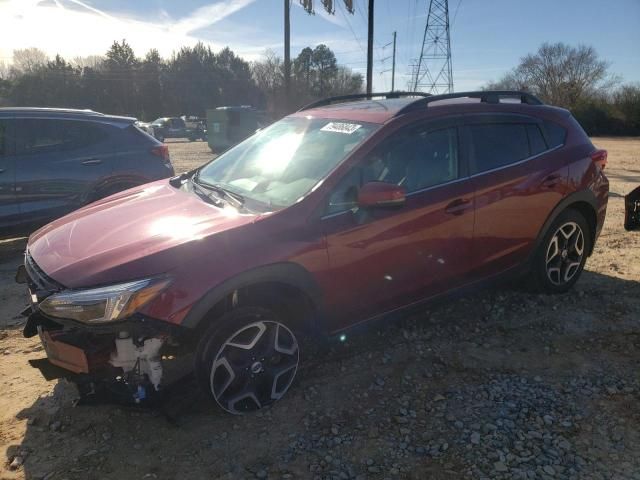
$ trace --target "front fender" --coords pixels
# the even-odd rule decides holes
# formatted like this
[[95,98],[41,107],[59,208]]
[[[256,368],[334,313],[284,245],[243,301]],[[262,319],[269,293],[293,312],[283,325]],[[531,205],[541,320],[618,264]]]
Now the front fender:
[[197,328],[207,313],[220,301],[239,289],[261,283],[281,283],[298,289],[306,294],[317,311],[322,311],[322,296],[320,288],[310,272],[298,264],[291,262],[285,262],[258,267],[239,274],[225,281],[208,291],[188,312],[181,324],[188,328]]

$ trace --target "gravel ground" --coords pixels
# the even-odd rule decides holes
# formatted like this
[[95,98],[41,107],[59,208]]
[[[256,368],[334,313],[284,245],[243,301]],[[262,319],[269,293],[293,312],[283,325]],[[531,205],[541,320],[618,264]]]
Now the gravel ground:
[[[640,183],[640,139],[595,139],[593,143],[610,151],[608,171],[612,194],[605,228],[582,278],[570,293],[559,296],[543,296],[504,286],[476,293],[370,327],[309,360],[288,396],[269,410],[245,417],[232,417],[215,411],[187,382],[174,389],[165,409],[139,410],[108,405],[74,406],[75,390],[67,381],[46,381],[27,361],[44,357],[37,340],[21,338],[18,312],[25,293],[11,282],[23,242],[0,244],[0,360],[0,449],[4,454],[0,479],[169,479],[173,478],[346,479],[640,479],[640,381],[636,371],[640,354],[640,234],[623,232],[623,195]],[[204,143],[171,142],[171,155],[178,172],[213,157]]]

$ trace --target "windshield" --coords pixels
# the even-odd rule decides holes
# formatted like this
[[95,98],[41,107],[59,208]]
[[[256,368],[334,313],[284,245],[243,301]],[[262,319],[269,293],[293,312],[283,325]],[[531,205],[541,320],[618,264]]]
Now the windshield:
[[197,175],[198,182],[218,185],[246,198],[265,203],[271,207],[280,208],[293,204],[307,193],[350,153],[349,152],[366,138],[376,129],[377,125],[368,123],[294,117],[284,119],[261,131],[225,153],[201,169]]

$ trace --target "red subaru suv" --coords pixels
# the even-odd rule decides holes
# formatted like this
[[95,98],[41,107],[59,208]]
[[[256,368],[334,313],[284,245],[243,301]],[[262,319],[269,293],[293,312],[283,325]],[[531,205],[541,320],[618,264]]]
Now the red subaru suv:
[[509,274],[526,274],[541,292],[564,293],[577,281],[602,227],[607,204],[606,151],[596,149],[569,111],[546,105],[527,92],[489,91],[429,96],[409,92],[339,97],[317,102],[269,126],[195,171],[127,190],[87,206],[45,226],[32,235],[17,280],[28,283],[31,300],[24,336],[40,335],[50,362],[77,374],[78,383],[95,393],[101,385],[139,403],[167,385],[176,359],[192,357],[197,380],[223,410],[236,414],[263,408],[284,396],[295,378],[305,340],[319,334],[334,335],[362,322]]

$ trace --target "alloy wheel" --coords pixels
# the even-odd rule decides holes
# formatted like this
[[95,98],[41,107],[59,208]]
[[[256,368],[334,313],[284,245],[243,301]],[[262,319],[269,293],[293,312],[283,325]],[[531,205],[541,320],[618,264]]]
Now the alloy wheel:
[[224,342],[213,362],[210,374],[210,388],[217,403],[225,410],[234,414],[240,414],[260,409],[280,399],[287,391],[294,379],[299,361],[299,349],[297,339],[291,330],[283,324],[275,321],[256,321],[237,330]]
[[573,278],[580,270],[583,258],[585,246],[584,233],[578,224],[574,222],[567,222],[558,228],[551,239],[547,248],[546,255],[546,270],[549,280],[555,285],[560,286],[570,282]]

